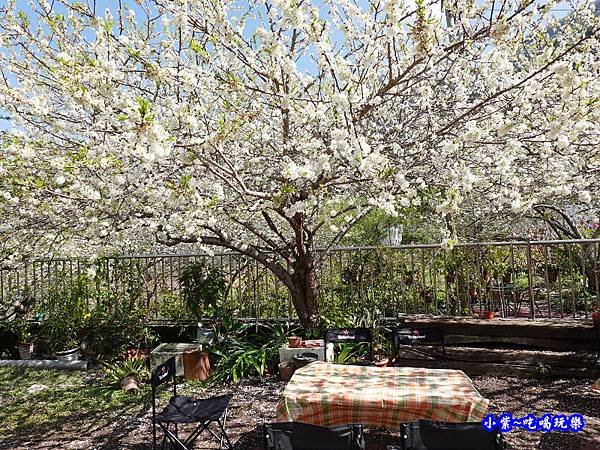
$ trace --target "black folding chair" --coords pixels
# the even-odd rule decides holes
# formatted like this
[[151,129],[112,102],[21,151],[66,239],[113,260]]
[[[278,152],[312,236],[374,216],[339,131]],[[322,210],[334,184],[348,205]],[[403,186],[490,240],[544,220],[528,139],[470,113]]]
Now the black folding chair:
[[342,329],[327,329],[324,336],[324,345],[326,350],[328,343],[367,343],[369,347],[368,354],[369,362],[365,363],[366,366],[372,364],[373,358],[373,336],[370,328],[346,328]]
[[439,422],[421,419],[401,426],[401,444],[397,446],[389,446],[388,450],[396,449],[409,450],[506,450],[506,444],[501,434],[496,430],[489,432],[484,429],[480,423],[457,423]]
[[264,445],[264,450],[364,450],[365,446],[363,432],[361,424],[353,424],[330,427],[330,428],[298,422],[285,422],[283,423],[275,423],[266,425]]
[[[413,347],[418,346],[428,346],[432,347],[441,346],[444,361],[436,364],[444,366],[446,357],[443,331],[441,327],[433,326],[428,327],[408,327],[396,328],[392,330],[393,341],[395,346],[396,356],[402,351],[403,347],[411,346],[411,352],[421,353]],[[432,355],[426,355],[424,351],[424,356],[430,357]]]
[[[207,431],[218,441],[221,449],[225,441],[227,448],[233,448],[225,432],[225,425],[227,414],[227,409],[232,396],[228,395],[218,396],[207,399],[196,399],[184,396],[178,396],[175,382],[176,370],[175,357],[171,357],[153,371],[151,379],[152,394],[153,448],[157,446],[157,431],[156,427],[158,423],[164,434],[160,447],[168,440],[174,447],[183,450],[189,450],[201,433]],[[156,414],[156,391],[159,386],[169,381],[172,380],[173,390],[173,395],[164,409]],[[184,441],[178,437],[178,424],[189,424],[194,422],[197,426]],[[218,424],[219,432],[215,431],[209,427],[213,422]]]

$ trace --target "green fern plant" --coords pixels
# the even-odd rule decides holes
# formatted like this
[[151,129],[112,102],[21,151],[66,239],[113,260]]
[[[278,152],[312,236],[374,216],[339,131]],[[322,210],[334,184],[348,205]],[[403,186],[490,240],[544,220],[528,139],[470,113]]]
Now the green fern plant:
[[543,378],[549,376],[551,373],[551,367],[541,362],[539,362],[536,368],[537,375]]
[[252,324],[237,322],[233,320],[222,320],[215,330],[216,340],[214,344],[208,347],[208,351],[214,356],[216,361],[209,382],[222,382],[231,381],[236,382],[243,378],[250,376],[257,376],[264,377],[269,370],[272,374],[278,362],[278,349],[287,341],[287,337],[297,331],[288,327],[279,324],[263,327],[251,333]]
[[126,360],[110,364],[106,364],[104,369],[105,379],[108,384],[120,386],[120,384],[124,378],[131,376],[135,377],[138,381],[145,381],[151,377],[144,358],[132,358]]
[[335,362],[339,364],[346,364],[357,360],[360,355],[364,354],[364,349],[366,348],[367,344],[363,342],[359,343],[349,343],[339,344],[339,352],[335,353]]

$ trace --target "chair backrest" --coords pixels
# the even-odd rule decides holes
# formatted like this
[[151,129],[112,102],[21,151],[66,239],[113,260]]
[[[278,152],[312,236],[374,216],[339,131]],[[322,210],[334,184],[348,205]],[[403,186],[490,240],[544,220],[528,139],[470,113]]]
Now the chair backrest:
[[266,425],[265,436],[265,450],[365,450],[364,438],[361,424],[353,424],[330,427],[330,428],[298,422],[284,422],[282,423],[275,423]]
[[345,328],[341,329],[330,329],[326,330],[324,338],[325,344],[329,343],[352,342],[365,342],[372,343],[373,339],[371,329],[367,328]]
[[453,423],[424,420],[417,421],[402,425],[401,435],[403,440],[402,445],[403,450],[504,450],[506,446],[501,434],[496,430],[489,432],[483,428],[480,422],[472,423]]
[[433,327],[411,327],[397,328],[392,330],[392,334],[394,343],[397,347],[400,345],[427,345],[444,344],[444,335],[441,327],[431,326]]
[[373,355],[373,336],[370,328],[343,328],[339,329],[326,329],[324,337],[324,345],[327,350],[327,343],[360,343],[364,342],[369,344],[369,358],[372,359]]
[[150,383],[153,391],[154,391],[161,385],[171,380],[175,386],[176,367],[175,356],[173,356],[165,361],[165,362],[157,366],[152,373],[151,379]]
[[173,397],[177,397],[176,380],[175,382],[176,372],[176,365],[175,356],[173,356],[155,368],[152,373],[150,381],[152,397],[152,421],[153,443],[153,448],[156,448],[157,441],[156,426],[156,391],[158,387],[170,380],[172,381],[173,393]]

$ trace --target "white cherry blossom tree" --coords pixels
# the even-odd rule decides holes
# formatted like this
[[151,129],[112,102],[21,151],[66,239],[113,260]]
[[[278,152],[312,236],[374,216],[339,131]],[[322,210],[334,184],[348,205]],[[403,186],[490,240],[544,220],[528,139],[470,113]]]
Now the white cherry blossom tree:
[[262,263],[288,287],[301,323],[310,327],[319,315],[317,272],[323,259],[357,221],[376,208],[396,217],[409,207],[428,206],[447,222],[445,241],[452,243],[452,221],[467,207],[485,219],[490,213],[523,213],[540,204],[583,203],[598,209],[600,169],[600,68],[599,23],[592,4],[580,3],[561,21],[552,16],[553,1],[456,0],[442,3],[424,0],[267,0],[263,2],[200,0],[121,2],[112,10],[98,11],[88,2],[36,0],[24,12],[11,0],[0,11],[0,110],[9,115],[12,129],[3,133],[0,154],[0,246],[12,258],[47,251],[76,254],[187,245],[234,250]]

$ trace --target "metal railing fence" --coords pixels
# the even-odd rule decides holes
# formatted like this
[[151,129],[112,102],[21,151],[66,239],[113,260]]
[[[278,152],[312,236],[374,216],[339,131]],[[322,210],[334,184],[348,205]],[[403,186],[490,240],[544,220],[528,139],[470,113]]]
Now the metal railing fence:
[[[402,314],[421,314],[462,316],[491,311],[502,317],[553,318],[588,318],[593,310],[600,310],[600,239],[588,240],[488,242],[459,244],[449,251],[438,245],[404,245],[393,247],[367,247],[335,248],[325,259],[318,272],[321,314],[333,323],[368,323],[380,317],[395,317]],[[34,310],[51,296],[72,295],[75,286],[90,310],[104,302],[125,302],[132,308],[144,308],[152,318],[191,318],[183,303],[182,273],[200,265],[218,270],[225,282],[226,292],[220,306],[229,309],[236,317],[257,318],[296,318],[288,291],[274,275],[255,261],[235,252],[215,254],[141,255],[109,257],[93,261],[77,258],[31,260],[17,268],[0,270],[0,303],[30,302]],[[205,315],[215,314],[215,309],[206,309]]]

